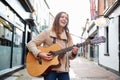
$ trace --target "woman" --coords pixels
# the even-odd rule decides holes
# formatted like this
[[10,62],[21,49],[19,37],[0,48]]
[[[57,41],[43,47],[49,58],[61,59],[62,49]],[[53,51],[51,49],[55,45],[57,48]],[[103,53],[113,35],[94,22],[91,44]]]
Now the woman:
[[[36,58],[38,58],[38,57],[48,61],[53,59],[55,57],[49,53],[45,52],[43,52],[40,50],[38,50],[36,46],[43,44],[43,47],[49,47],[55,43],[59,45],[61,48],[62,49],[72,46],[73,46],[73,44],[71,36],[69,33],[68,24],[69,20],[68,15],[66,12],[59,12],[56,16],[51,29],[48,29],[41,33],[34,39],[30,41],[27,45],[27,48],[33,53]],[[50,72],[44,76],[44,80],[70,80],[69,72],[69,68],[70,66],[69,61],[70,59],[74,59],[76,57],[78,50],[78,48],[74,46],[72,50],[67,52],[64,54],[60,54],[59,57],[60,65],[52,68]]]

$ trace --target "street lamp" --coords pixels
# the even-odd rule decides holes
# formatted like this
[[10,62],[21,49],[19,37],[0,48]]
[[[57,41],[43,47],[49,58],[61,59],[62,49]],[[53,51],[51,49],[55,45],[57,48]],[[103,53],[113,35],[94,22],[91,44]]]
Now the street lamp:
[[96,24],[101,27],[104,27],[109,24],[109,18],[106,18],[103,16],[100,17],[95,20],[95,22]]
[[115,18],[114,17],[110,17],[103,15],[99,15],[97,19],[95,21],[96,24],[101,27],[104,27],[108,25],[111,19]]

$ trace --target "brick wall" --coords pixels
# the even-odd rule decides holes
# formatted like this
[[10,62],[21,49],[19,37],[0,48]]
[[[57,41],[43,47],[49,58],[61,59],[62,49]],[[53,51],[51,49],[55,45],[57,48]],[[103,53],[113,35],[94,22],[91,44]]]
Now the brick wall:
[[[107,0],[109,1],[105,0],[98,0],[98,15],[102,15],[104,11],[106,8],[111,6],[116,0]],[[108,6],[105,5],[108,4]],[[109,3],[106,3],[107,2]]]

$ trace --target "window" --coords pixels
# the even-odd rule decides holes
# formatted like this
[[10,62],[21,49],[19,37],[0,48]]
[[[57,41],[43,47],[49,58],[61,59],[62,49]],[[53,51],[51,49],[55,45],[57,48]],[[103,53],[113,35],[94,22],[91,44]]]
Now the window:
[[13,29],[13,25],[8,22],[2,18],[0,16],[0,70],[1,70],[5,69],[10,68],[11,54],[12,39]]
[[23,31],[16,27],[14,29],[14,34],[13,47],[13,55],[12,66],[15,66],[23,64],[22,63],[22,53],[23,49],[22,46],[23,42],[22,44],[23,35]]
[[106,41],[107,39],[106,44],[106,54],[103,55],[108,56],[109,56],[109,39],[108,41],[109,37],[109,30],[108,25],[105,30],[106,30]]

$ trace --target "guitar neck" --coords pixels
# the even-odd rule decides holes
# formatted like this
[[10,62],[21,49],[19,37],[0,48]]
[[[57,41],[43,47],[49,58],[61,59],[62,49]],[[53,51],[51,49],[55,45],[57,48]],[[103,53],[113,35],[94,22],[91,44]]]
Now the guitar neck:
[[56,54],[54,55],[64,54],[69,51],[73,49],[74,46],[78,47],[79,48],[80,47],[91,43],[92,44],[104,43],[106,40],[107,39],[103,36],[99,36],[101,37],[97,37],[91,40],[86,41],[82,43],[75,45],[73,45],[73,46],[62,49],[54,52]]
[[59,50],[55,52],[54,51],[55,55],[57,55],[64,54],[69,51],[72,50],[73,46],[69,47],[68,47],[64,49]]
[[88,42],[85,42],[75,45],[62,49],[55,52],[54,51],[55,55],[64,54],[69,51],[73,49],[74,46],[78,47],[78,48],[87,44],[88,44]]

